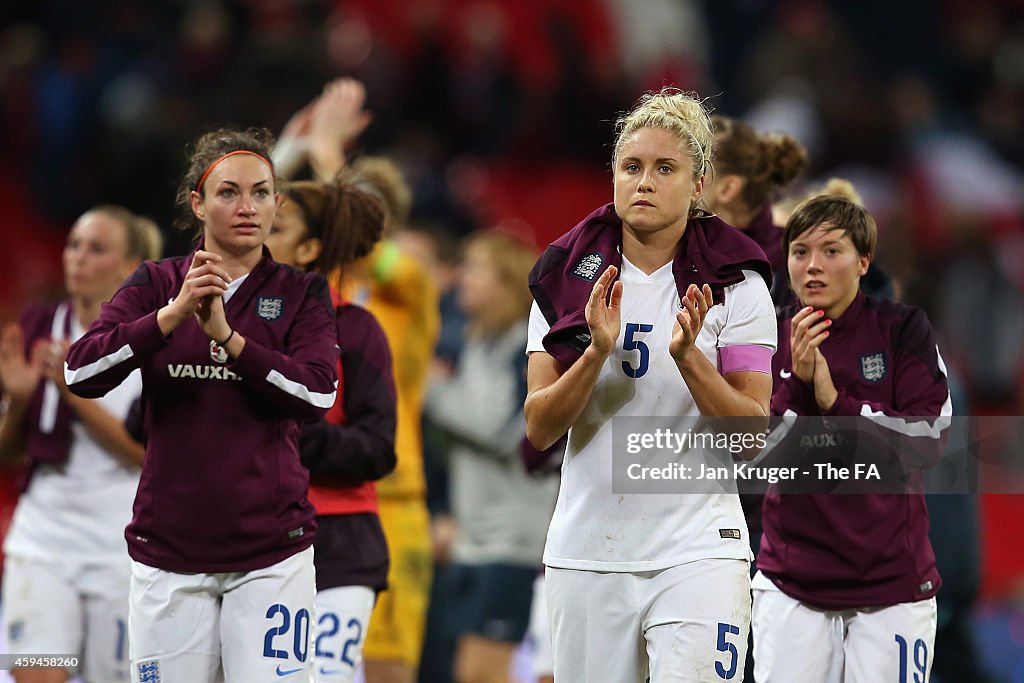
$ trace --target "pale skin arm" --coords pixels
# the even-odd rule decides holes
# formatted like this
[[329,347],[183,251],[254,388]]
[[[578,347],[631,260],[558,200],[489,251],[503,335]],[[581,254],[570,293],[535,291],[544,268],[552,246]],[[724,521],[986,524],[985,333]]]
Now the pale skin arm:
[[3,395],[7,402],[7,411],[0,425],[0,461],[14,461],[24,452],[24,441],[21,429],[21,424],[27,404],[42,376],[36,360],[38,353],[34,350],[32,360],[27,362],[24,356],[24,341],[21,327],[16,323],[8,323],[0,333],[0,386],[3,390]]
[[815,364],[813,378],[813,384],[816,402],[820,410],[824,412],[831,410],[838,398],[838,392],[831,377],[830,370],[826,359],[819,349],[815,347]]
[[130,436],[125,427],[123,421],[114,416],[95,400],[81,398],[71,393],[65,382],[63,368],[69,343],[64,342],[57,344],[50,344],[41,358],[40,366],[46,377],[55,383],[59,390],[61,397],[71,408],[99,445],[122,462],[137,467],[141,467],[145,452],[144,447]]
[[0,419],[0,462],[9,462],[15,460],[24,452],[24,442],[19,427],[24,414],[25,404],[12,401],[8,404],[7,411]]
[[244,348],[245,340],[237,331],[233,335],[224,313],[223,295],[231,279],[226,270],[221,267],[222,257],[212,252],[200,250],[196,254],[177,297],[158,311],[157,321],[163,336],[168,336],[193,315],[202,330],[210,339],[220,343],[228,339],[228,344],[224,347],[231,358],[237,358]]
[[319,96],[294,114],[286,124],[277,140],[273,153],[273,159],[278,175],[283,178],[293,178],[307,160],[309,142],[308,138],[311,125],[313,110],[319,98]]
[[309,161],[316,178],[322,182],[330,182],[346,163],[345,149],[366,129],[372,119],[371,113],[365,110],[365,88],[360,81],[349,78],[340,78],[328,83],[315,105],[311,117],[308,144]]
[[[772,378],[769,374],[749,371],[732,372],[723,376],[698,347],[694,344],[713,301],[710,287],[706,284],[700,289],[691,285],[682,301],[684,310],[677,314],[678,326],[670,343],[669,350],[684,381],[692,394],[701,415],[712,417],[749,416],[765,418],[763,427],[767,427],[767,419],[772,390]],[[755,449],[740,454],[746,459],[752,459],[759,451]]]
[[365,129],[372,120],[372,114],[363,109],[365,101],[365,88],[360,81],[350,78],[339,78],[326,83],[322,93],[293,115],[279,137],[274,156],[279,175],[291,179],[306,161],[310,164],[317,179],[329,183],[346,164],[345,150]]
[[549,354],[536,351],[529,356],[527,379],[528,392],[524,407],[527,426],[527,437],[532,445],[539,450],[547,449],[563,436],[580,417],[593,392],[602,366],[614,348],[620,329],[620,311],[623,283],[614,281],[619,270],[611,265],[594,284],[586,309],[586,317],[591,333],[591,344],[576,363],[567,369]]

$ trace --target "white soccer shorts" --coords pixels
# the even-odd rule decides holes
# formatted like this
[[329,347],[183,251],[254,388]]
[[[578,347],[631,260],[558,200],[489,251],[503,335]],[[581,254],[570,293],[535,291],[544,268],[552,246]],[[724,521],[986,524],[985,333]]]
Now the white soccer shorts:
[[3,606],[3,627],[11,654],[77,655],[80,659],[78,670],[88,681],[128,681],[128,586],[130,574],[130,561],[126,553],[122,560],[104,563],[82,562],[66,559],[56,562],[9,556],[4,561],[2,602]]
[[732,559],[704,559],[653,572],[601,572],[548,568],[545,581],[551,626],[555,681],[559,683],[636,683],[649,674],[651,683],[716,683],[742,680],[750,615],[750,582],[748,561]]
[[312,547],[269,567],[242,573],[184,574],[159,570],[134,561],[132,565],[129,628],[132,682],[145,683],[151,681],[201,683],[280,681],[284,683],[313,682],[315,619],[315,579]]
[[929,680],[937,621],[936,600],[932,599],[883,607],[841,610],[825,610],[813,608],[783,593],[759,571],[753,581],[753,631],[755,678],[758,683],[876,683],[883,681],[900,681],[925,683]]
[[362,662],[363,645],[376,597],[375,591],[365,586],[345,586],[319,591],[316,596],[317,632],[315,644],[315,683],[352,683],[355,679],[355,674]]

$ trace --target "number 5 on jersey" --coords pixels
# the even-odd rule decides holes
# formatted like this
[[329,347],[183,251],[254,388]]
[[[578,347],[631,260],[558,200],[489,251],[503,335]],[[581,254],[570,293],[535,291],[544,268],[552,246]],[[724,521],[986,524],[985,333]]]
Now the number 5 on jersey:
[[635,368],[627,361],[621,361],[622,369],[628,377],[635,379],[642,377],[649,370],[649,348],[644,341],[633,338],[638,334],[645,334],[653,331],[653,324],[626,323],[623,347],[624,351],[639,351],[639,363]]

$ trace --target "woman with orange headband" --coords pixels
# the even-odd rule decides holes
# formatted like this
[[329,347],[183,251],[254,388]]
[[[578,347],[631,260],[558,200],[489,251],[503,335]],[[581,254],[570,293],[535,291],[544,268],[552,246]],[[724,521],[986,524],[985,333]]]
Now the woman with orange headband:
[[148,440],[141,479],[126,537],[133,562],[130,594],[129,635],[132,680],[207,683],[221,681],[312,680],[315,587],[312,544],[316,530],[315,511],[306,498],[308,473],[299,460],[298,437],[302,421],[319,421],[334,402],[337,384],[334,315],[325,279],[274,263],[265,245],[278,204],[268,131],[223,129],[201,137],[177,197],[188,226],[198,227],[198,244],[190,256],[144,263],[123,285],[88,332],[69,351],[64,373],[70,390],[83,397],[103,396],[136,368],[142,371],[144,423]]

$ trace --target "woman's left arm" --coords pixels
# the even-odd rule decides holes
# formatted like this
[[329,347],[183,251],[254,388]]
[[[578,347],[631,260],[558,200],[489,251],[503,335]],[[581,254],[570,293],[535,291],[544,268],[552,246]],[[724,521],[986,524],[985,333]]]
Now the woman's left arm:
[[768,418],[772,388],[772,379],[770,374],[752,371],[740,371],[723,374],[697,349],[695,353],[689,353],[682,361],[676,360],[679,371],[691,392],[701,414],[714,417],[747,416]]
[[116,458],[135,467],[141,467],[145,453],[144,446],[131,437],[126,428],[124,422],[105,409],[97,400],[78,397],[69,390],[64,378],[63,368],[69,344],[65,342],[59,345],[50,344],[43,355],[41,367],[42,371],[59,389],[62,400],[68,404],[99,445]]
[[891,455],[897,454],[907,469],[934,466],[944,452],[952,417],[952,402],[948,383],[946,367],[939,351],[931,325],[923,310],[908,308],[892,332],[891,356],[893,360],[893,394],[891,400],[883,400],[878,396],[859,396],[864,387],[834,385],[827,361],[818,349],[815,366],[814,391],[823,416],[857,416],[859,428],[866,438],[869,433],[877,433]]
[[[691,393],[701,415],[711,417],[751,417],[759,419],[748,427],[750,433],[766,429],[772,390],[771,357],[776,345],[777,327],[767,288],[758,275],[748,272],[746,281],[727,293],[740,303],[731,307],[726,328],[722,331],[719,341],[726,344],[719,352],[718,365],[713,364],[695,344],[713,302],[711,288],[705,284],[700,290],[693,284],[682,299],[683,309],[677,316],[678,327],[670,345],[670,352],[684,381]],[[744,458],[753,459],[757,451],[741,453]]]
[[99,445],[111,454],[126,463],[138,467],[142,466],[145,454],[145,447],[130,436],[123,422],[105,409],[96,400],[80,398],[71,393],[63,382],[58,380],[62,373],[54,377],[54,381],[59,383],[62,397],[68,404]]
[[248,381],[253,389],[281,410],[283,417],[292,417],[310,422],[320,420],[335,402],[338,380],[337,372],[338,350],[334,308],[331,302],[326,281],[318,274],[311,283],[287,337],[289,344],[284,352],[274,350],[250,339],[245,339],[240,353],[227,367]]

